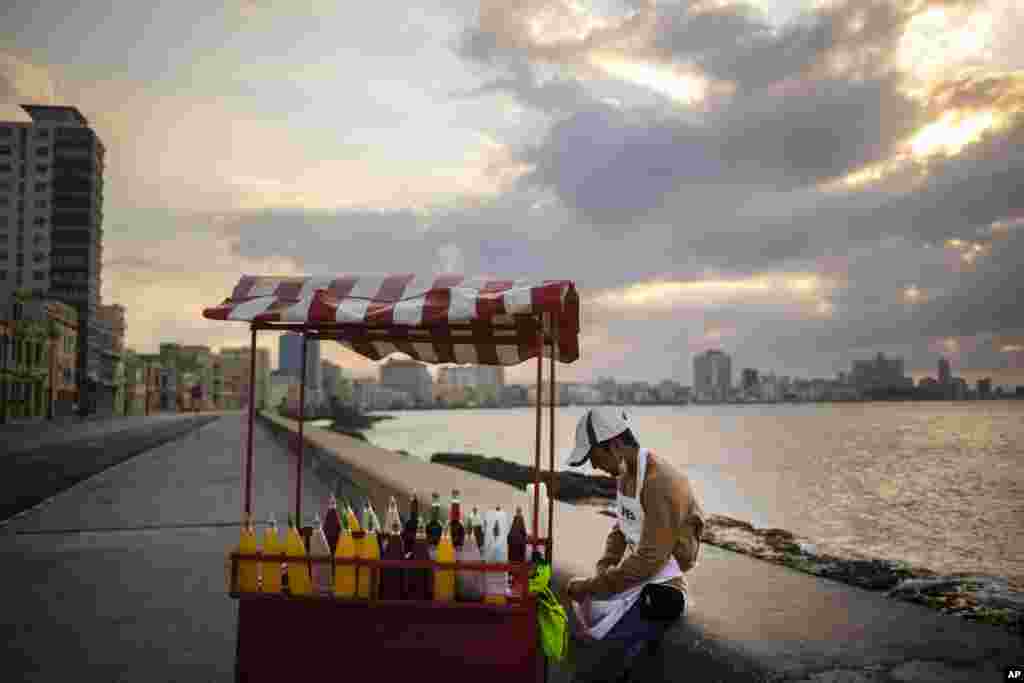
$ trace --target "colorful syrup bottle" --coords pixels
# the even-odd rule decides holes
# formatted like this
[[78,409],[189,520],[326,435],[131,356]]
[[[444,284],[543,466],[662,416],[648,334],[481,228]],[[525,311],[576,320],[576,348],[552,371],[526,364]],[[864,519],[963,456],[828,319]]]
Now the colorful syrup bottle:
[[526,562],[526,557],[527,533],[523,512],[521,507],[517,505],[511,526],[507,537],[509,562]]
[[[449,602],[455,600],[455,572],[451,569],[439,569],[435,571],[434,582],[434,600]],[[436,562],[449,563],[455,561],[455,551],[450,534],[450,528],[444,528],[437,547]]]
[[327,542],[330,554],[333,556],[336,549],[338,539],[342,526],[342,521],[337,509],[337,500],[333,493],[329,497],[328,507],[323,522],[322,529]]
[[417,495],[414,491],[409,502],[410,510],[410,514],[403,527],[402,536],[403,546],[407,554],[407,557],[411,555],[415,542],[419,520],[419,503]]
[[316,593],[322,595],[330,594],[333,583],[330,560],[332,555],[318,514],[314,520],[310,543],[311,573],[313,588]]
[[[490,516],[489,524],[488,543],[484,552],[485,561],[489,563],[504,563],[508,562],[507,536],[504,532],[502,521],[504,515],[499,506]],[[508,584],[507,572],[498,571],[486,572],[486,586],[485,603],[500,605],[506,604],[506,595]]]
[[[456,594],[458,599],[463,601],[478,602],[483,599],[485,574],[479,571],[459,570],[456,575]],[[473,533],[467,533],[459,562],[481,562],[483,558],[480,547],[477,542],[477,536]]]
[[289,589],[292,595],[304,596],[312,594],[312,587],[304,542],[296,526],[295,518],[290,515],[286,543],[287,571]]
[[466,530],[462,520],[460,492],[457,489],[452,491],[452,495],[449,508],[449,516],[448,523],[452,542],[457,554],[462,548],[465,542]]
[[[261,565],[261,571],[262,581],[261,586],[262,592],[267,593],[279,594],[282,590],[282,570],[284,563],[279,559],[265,559]],[[282,554],[283,548],[279,535],[275,516],[271,514],[267,527],[264,531],[262,552],[264,556],[277,556]]]
[[431,549],[431,554],[432,560],[436,555],[436,548],[440,540],[443,529],[441,514],[441,498],[439,493],[436,492],[432,494],[432,500],[430,512],[430,519],[426,527],[426,531]]
[[486,546],[486,539],[484,531],[484,521],[477,507],[474,506],[471,513],[471,520],[472,532],[475,536],[478,547],[482,553]]
[[[412,600],[432,600],[433,574],[431,569],[410,568],[405,571],[405,590],[406,598]],[[430,561],[429,544],[426,533],[425,521],[421,516],[418,522],[416,535],[410,555],[410,559],[417,561]]]
[[[238,591],[243,592],[259,592],[259,561],[252,559],[238,560]],[[250,516],[241,527],[238,554],[257,555],[259,550],[255,530]]]
[[[336,563],[334,578],[334,592],[336,597],[349,599],[356,596],[356,565]],[[334,556],[336,560],[354,559],[356,555],[356,548],[355,541],[351,532],[347,526],[341,530]]]
[[[364,536],[361,543],[357,545],[357,554],[361,559],[370,560],[380,560],[380,549],[377,531],[376,516],[371,507],[368,503],[364,510]],[[377,595],[378,581],[378,569],[361,565],[358,572],[357,589],[357,597],[364,599],[375,599]]]
[[[386,560],[404,560],[406,555],[402,539],[402,527],[396,499],[392,497],[389,503],[386,521],[385,547],[381,557]],[[404,598],[404,578],[402,569],[395,568],[381,569],[379,594],[380,600],[400,600]]]

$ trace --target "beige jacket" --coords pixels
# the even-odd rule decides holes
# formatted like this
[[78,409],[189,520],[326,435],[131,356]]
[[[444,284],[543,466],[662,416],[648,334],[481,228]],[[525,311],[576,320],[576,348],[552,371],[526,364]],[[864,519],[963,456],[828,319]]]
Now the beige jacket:
[[[607,538],[604,554],[596,565],[597,576],[585,581],[581,588],[596,599],[604,599],[640,584],[658,572],[670,556],[674,555],[682,571],[686,572],[694,566],[698,559],[705,516],[702,507],[691,487],[687,477],[651,453],[648,457],[646,477],[639,500],[644,511],[644,521],[639,546],[623,561],[627,545],[625,536],[616,524]],[[620,483],[627,495],[635,495],[636,472],[629,472]],[[680,577],[667,583],[685,593],[687,589],[686,577]]]

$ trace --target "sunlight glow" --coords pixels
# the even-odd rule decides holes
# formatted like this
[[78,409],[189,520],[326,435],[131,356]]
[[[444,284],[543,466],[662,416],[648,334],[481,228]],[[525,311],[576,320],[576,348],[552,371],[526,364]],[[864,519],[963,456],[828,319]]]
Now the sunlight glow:
[[1018,344],[1011,344],[1009,345],[1003,345],[999,351],[1009,353],[1024,352],[1024,345]]
[[796,273],[789,274],[763,275],[740,279],[710,279],[691,281],[655,281],[635,284],[619,290],[607,292],[596,299],[597,303],[618,308],[645,307],[670,307],[677,304],[710,305],[726,302],[755,304],[769,302],[810,304],[818,307],[818,312],[832,312],[831,304],[821,298],[835,287],[834,283],[815,274]]
[[959,154],[966,146],[979,142],[985,133],[998,128],[1005,123],[1005,117],[992,110],[963,113],[954,110],[945,112],[939,119],[925,126],[906,142],[911,154],[918,158],[941,154],[952,156]]
[[632,61],[611,53],[592,53],[588,58],[591,64],[609,76],[650,89],[680,103],[692,106],[704,101],[708,91],[708,82],[705,78],[677,67],[652,62]]
[[903,297],[906,302],[911,303],[917,303],[921,301],[924,293],[916,286],[910,286],[903,290]]
[[921,81],[929,81],[945,72],[955,71],[964,65],[990,62],[993,57],[993,46],[995,39],[995,21],[993,13],[989,7],[979,6],[971,10],[957,9],[950,7],[934,7],[915,16],[909,21],[897,47],[897,64],[904,71]]

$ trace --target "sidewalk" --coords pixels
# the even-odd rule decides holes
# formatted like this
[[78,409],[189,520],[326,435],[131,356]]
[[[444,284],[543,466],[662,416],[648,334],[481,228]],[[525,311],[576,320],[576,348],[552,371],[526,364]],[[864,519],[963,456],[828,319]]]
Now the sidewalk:
[[[237,413],[212,422],[180,438],[103,471],[0,529],[0,563],[5,569],[0,588],[0,659],[6,680],[51,682],[60,680],[216,682],[233,680],[237,605],[226,593],[224,554],[237,543],[242,504],[240,497],[242,416]],[[254,508],[261,521],[273,513],[283,522],[290,508],[291,474],[287,455],[265,429],[256,428]],[[310,470],[304,475],[305,509],[311,514],[328,492]]]

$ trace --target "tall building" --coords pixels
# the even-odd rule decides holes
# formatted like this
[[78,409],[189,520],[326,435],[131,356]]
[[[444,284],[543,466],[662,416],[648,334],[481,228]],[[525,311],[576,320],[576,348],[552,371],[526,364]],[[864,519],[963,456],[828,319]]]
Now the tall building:
[[[297,378],[301,375],[302,349],[303,340],[301,335],[292,333],[285,333],[279,337],[279,358],[278,367],[279,371]],[[307,391],[313,387],[319,388],[323,383],[319,340],[310,339],[307,343]]]
[[123,414],[125,378],[123,358],[126,323],[125,307],[117,303],[108,306],[100,305],[97,310],[98,329],[100,330],[100,360],[98,384],[94,399],[97,412],[104,414]]
[[438,383],[454,386],[489,387],[499,388],[505,385],[504,366],[465,365],[459,366],[443,367],[439,369]]
[[428,405],[432,403],[433,387],[433,382],[426,365],[418,361],[410,360],[401,360],[390,358],[380,367],[380,385],[386,388],[404,392],[410,396],[417,405]]
[[[243,409],[249,407],[250,377],[252,367],[252,361],[249,347],[230,348],[226,347],[221,349],[218,357],[222,384],[221,395],[221,403],[225,409]],[[256,348],[254,396],[257,410],[263,410],[271,407],[270,351],[262,348]]]
[[720,350],[709,350],[694,357],[694,392],[697,400],[719,402],[728,400],[731,392],[731,359],[729,355]]
[[913,380],[904,376],[904,361],[900,358],[886,358],[881,352],[873,360],[854,361],[851,374],[852,380],[859,391],[867,391],[883,389],[912,388]]
[[952,379],[950,362],[946,358],[941,357],[938,362],[938,382],[944,386],[950,386]]
[[14,290],[23,288],[74,306],[79,314],[79,339],[76,383],[81,391],[90,379],[93,384],[100,382],[101,362],[100,349],[102,332],[97,317],[101,290],[103,177],[105,148],[77,107],[64,106],[22,105],[32,122],[0,122],[0,298],[6,299]]

